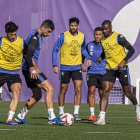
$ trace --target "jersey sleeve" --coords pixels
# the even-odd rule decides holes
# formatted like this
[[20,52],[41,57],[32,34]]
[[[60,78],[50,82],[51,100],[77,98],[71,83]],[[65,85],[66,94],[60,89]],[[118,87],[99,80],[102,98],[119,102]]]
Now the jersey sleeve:
[[123,59],[126,61],[130,59],[135,52],[134,48],[133,47],[126,39],[123,35],[119,34],[117,40],[118,40],[118,44],[122,46],[128,50],[126,57]]
[[28,46],[28,48],[26,58],[27,64],[28,62],[29,67],[33,67],[32,58],[34,52],[39,42],[39,41],[38,37],[34,36],[32,36],[29,41]]
[[57,66],[57,55],[64,41],[64,33],[62,33],[58,38],[54,45],[52,53],[52,64],[53,68],[55,66]]
[[88,59],[91,59],[90,55],[88,53],[86,47],[86,45],[85,36],[84,39],[82,46],[82,56]]

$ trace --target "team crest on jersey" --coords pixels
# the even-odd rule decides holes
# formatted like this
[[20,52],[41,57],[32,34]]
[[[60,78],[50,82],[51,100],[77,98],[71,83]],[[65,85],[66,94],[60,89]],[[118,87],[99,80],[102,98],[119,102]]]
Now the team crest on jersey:
[[62,70],[61,75],[64,76],[64,72]]
[[90,51],[93,51],[94,50],[94,46],[90,46]]
[[90,55],[93,56],[93,52],[90,52]]
[[79,42],[76,40],[72,40],[72,42],[67,46],[71,48],[70,53],[70,55],[76,56],[78,53],[78,49],[80,46]]

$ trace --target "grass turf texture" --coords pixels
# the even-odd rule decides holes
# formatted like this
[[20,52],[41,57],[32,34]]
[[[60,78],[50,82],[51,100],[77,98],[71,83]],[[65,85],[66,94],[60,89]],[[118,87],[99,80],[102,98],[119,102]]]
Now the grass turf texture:
[[[106,121],[107,124],[103,126],[92,125],[92,123],[86,120],[89,116],[89,109],[88,104],[82,104],[80,108],[80,115],[82,119],[83,120],[79,122],[75,122],[72,126],[67,127],[65,126],[49,126],[47,122],[47,111],[44,103],[39,103],[28,113],[27,118],[27,119],[29,123],[28,125],[20,125],[16,127],[12,126],[5,125],[5,123],[7,116],[9,106],[9,102],[0,102],[0,140],[140,140],[140,122],[136,122],[136,116],[133,105],[109,105],[108,108],[107,112]],[[65,112],[73,113],[73,104],[66,104],[65,107]],[[17,112],[19,112],[22,107],[23,107],[24,103],[20,103]],[[58,113],[58,104],[55,104],[55,110],[56,116]],[[96,114],[97,116],[99,111],[99,107],[97,104],[96,106]]]

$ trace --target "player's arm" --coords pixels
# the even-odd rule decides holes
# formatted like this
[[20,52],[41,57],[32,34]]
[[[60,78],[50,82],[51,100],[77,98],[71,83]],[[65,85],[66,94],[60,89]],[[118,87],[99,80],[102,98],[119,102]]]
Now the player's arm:
[[23,52],[23,57],[26,59],[28,48],[28,47],[25,41],[23,39],[23,49],[22,54]]
[[122,46],[128,50],[126,57],[123,59],[126,61],[128,61],[132,56],[135,52],[135,51],[132,45],[128,42],[124,36],[120,35],[118,35],[118,44]]
[[87,65],[90,66],[92,65],[92,63],[90,55],[88,53],[86,47],[86,45],[85,36],[84,39],[82,46],[82,55],[84,58],[85,59],[86,57],[87,61]]
[[127,55],[126,56],[118,66],[118,67],[121,71],[122,69],[125,64],[132,56],[135,52],[135,51],[132,45],[128,42],[124,36],[120,35],[118,35],[118,44],[124,47],[124,49],[125,47],[127,51],[128,49]]
[[96,61],[99,63],[101,63],[102,60],[105,59],[105,53],[103,49],[102,48],[102,52],[100,56],[101,57],[98,57]]
[[2,37],[0,37],[0,47],[2,43]]
[[58,38],[54,45],[52,53],[52,64],[54,73],[58,73],[59,71],[59,69],[57,63],[57,55],[64,41],[64,34],[62,33]]
[[34,65],[34,61],[32,59],[33,54],[39,42],[39,41],[38,37],[34,36],[30,38],[32,39],[29,40],[28,46],[28,49],[26,57],[26,60],[30,69],[31,78],[36,79],[38,78],[38,75],[36,67]]
[[[81,66],[82,72],[86,72],[87,70],[86,66],[84,64],[86,57],[85,58],[82,54],[82,62]],[[86,46],[86,51],[88,52],[88,43]],[[90,53],[88,53],[88,54],[89,54]]]

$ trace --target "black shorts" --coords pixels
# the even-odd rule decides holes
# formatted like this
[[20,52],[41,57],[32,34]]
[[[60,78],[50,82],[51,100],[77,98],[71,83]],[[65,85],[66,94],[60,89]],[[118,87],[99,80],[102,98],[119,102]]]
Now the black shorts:
[[97,87],[95,88],[102,89],[102,85],[103,75],[101,74],[87,74],[86,77],[88,87],[95,86]]
[[0,73],[0,87],[6,83],[7,83],[8,88],[11,93],[11,89],[10,88],[12,87],[10,86],[16,83],[22,83],[21,79],[19,74],[12,74]]
[[27,86],[27,87],[32,89],[38,87],[37,85],[41,83],[46,80],[47,80],[47,78],[42,72],[39,74],[39,78],[35,79],[33,79],[30,77],[30,73],[27,71],[23,70],[22,72],[24,76]]
[[68,82],[69,84],[71,77],[73,81],[76,80],[82,80],[82,71],[81,70],[67,71],[63,71],[63,69],[60,73],[60,78],[61,84],[68,84]]
[[108,81],[114,83],[115,83],[116,79],[117,78],[118,78],[122,86],[126,86],[130,85],[130,77],[128,67],[126,67],[126,69],[121,71],[121,72],[118,70],[106,70],[106,72],[103,77],[103,81]]

